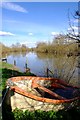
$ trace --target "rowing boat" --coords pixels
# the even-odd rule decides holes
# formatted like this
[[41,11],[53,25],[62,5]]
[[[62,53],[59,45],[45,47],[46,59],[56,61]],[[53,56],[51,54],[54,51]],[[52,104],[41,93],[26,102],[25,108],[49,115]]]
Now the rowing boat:
[[[80,99],[80,95],[79,93],[76,97],[74,93],[80,90],[80,88],[76,86],[73,86],[68,84],[62,80],[54,78],[49,78],[39,77],[25,76],[21,76],[19,77],[13,77],[8,79],[7,84],[8,85],[10,85],[9,81],[12,81],[13,83],[14,84],[10,86],[11,90],[20,94],[27,97],[40,101],[45,102],[56,104],[61,103],[70,102],[74,101],[78,99]],[[27,86],[27,91],[23,89],[19,86],[19,82],[22,81],[28,82],[24,84],[28,85]],[[38,96],[38,93],[37,96],[34,92],[34,95],[32,92],[28,92],[28,89],[32,89],[30,90],[34,89],[40,94],[41,94],[41,96]],[[45,95],[44,96],[42,95],[44,92]],[[42,94],[40,92],[41,90],[42,92]],[[49,96],[51,97],[48,97]]]
[[[64,81],[56,78],[50,78],[40,77],[24,76],[19,76],[17,77],[13,77],[8,79],[7,82],[7,86],[9,86],[11,91],[13,91],[18,94],[25,97],[26,98],[33,100],[33,101],[42,102],[46,104],[47,102],[48,106],[50,103],[51,105],[53,104],[55,105],[65,103],[71,103],[75,101],[80,100],[80,88],[76,86],[73,86],[68,84]],[[35,105],[32,103],[31,103],[31,104]]]

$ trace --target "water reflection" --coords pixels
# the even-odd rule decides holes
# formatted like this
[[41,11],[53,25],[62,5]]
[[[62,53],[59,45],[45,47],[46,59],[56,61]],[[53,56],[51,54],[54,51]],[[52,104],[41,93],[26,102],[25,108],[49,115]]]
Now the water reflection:
[[78,75],[78,68],[76,67],[78,63],[77,61],[78,57],[74,56],[68,57],[65,55],[60,55],[46,54],[38,53],[31,52],[27,53],[13,53],[9,55],[8,56],[8,63],[9,63],[13,64],[14,59],[16,62],[16,66],[20,68],[20,70],[24,72],[25,68],[25,63],[27,62],[28,67],[30,68],[31,72],[37,75],[38,76],[46,76],[47,74],[46,75],[46,70],[47,68],[51,70],[52,71],[54,75],[50,74],[50,76],[58,77],[58,78],[66,80],[67,82],[71,82],[73,84],[79,84]]
[[54,73],[54,77],[58,77],[58,78],[66,80],[68,82],[73,82],[73,80],[75,84],[76,80],[78,81],[78,70],[77,66],[78,62],[78,57],[74,56],[68,57],[65,55],[56,55],[50,54],[52,55],[48,54],[43,55],[45,54],[37,54],[37,55],[41,60],[42,58],[44,62],[45,59],[45,66],[46,66]]

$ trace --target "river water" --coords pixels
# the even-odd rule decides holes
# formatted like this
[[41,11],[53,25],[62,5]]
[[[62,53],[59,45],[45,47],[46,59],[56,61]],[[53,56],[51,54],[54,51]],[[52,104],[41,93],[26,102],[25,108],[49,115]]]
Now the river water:
[[14,64],[14,60],[16,61],[16,65],[20,70],[21,72],[25,72],[25,65],[27,62],[27,67],[31,69],[29,70],[36,75],[39,76],[43,76],[43,77],[47,76],[47,67],[50,71],[48,73],[49,76],[56,77],[64,80],[68,82],[69,83],[74,84],[80,86],[79,76],[78,73],[79,75],[78,61],[78,57],[75,56],[67,57],[67,55],[59,55],[47,54],[41,53],[30,52],[26,53],[12,53],[8,55],[7,56],[7,62],[11,64]]

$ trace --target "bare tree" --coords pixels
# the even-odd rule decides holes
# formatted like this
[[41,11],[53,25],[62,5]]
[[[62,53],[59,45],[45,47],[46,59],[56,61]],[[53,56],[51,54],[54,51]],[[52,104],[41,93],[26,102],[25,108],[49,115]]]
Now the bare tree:
[[[78,26],[73,26],[70,19],[70,12],[68,10],[68,17],[70,29],[68,32],[67,36],[72,39],[76,41],[78,43],[80,43],[80,2],[78,2],[78,10],[76,10],[74,15],[72,15],[74,19],[78,22],[77,25]],[[74,28],[76,27],[78,31],[77,30],[77,35]]]
[[[80,61],[79,63],[80,55],[80,2],[78,2],[78,10],[75,11],[74,16],[73,13],[71,17],[75,20],[74,21],[78,22],[77,23],[77,25],[73,24],[70,18],[70,13],[68,10],[68,17],[70,30],[68,32],[67,37],[70,39],[72,39],[72,43],[75,43],[73,42],[77,43],[77,45],[78,51],[76,55],[77,55],[79,59],[78,60],[78,66],[80,69]],[[77,32],[75,30],[76,28]]]

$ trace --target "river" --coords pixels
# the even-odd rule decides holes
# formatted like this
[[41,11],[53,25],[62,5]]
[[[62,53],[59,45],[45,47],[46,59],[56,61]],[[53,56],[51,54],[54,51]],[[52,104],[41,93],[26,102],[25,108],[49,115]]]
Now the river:
[[79,72],[78,63],[78,57],[75,56],[67,57],[67,55],[59,55],[47,54],[41,53],[29,52],[27,53],[12,53],[8,55],[7,56],[7,62],[11,64],[14,64],[14,60],[16,61],[16,65],[20,70],[21,72],[25,72],[25,65],[27,62],[27,67],[31,69],[29,70],[36,75],[39,76],[43,76],[43,77],[47,76],[47,67],[52,73],[49,72],[49,76],[56,77],[64,80],[68,82],[69,83],[74,84],[80,86],[79,75],[78,77]]

